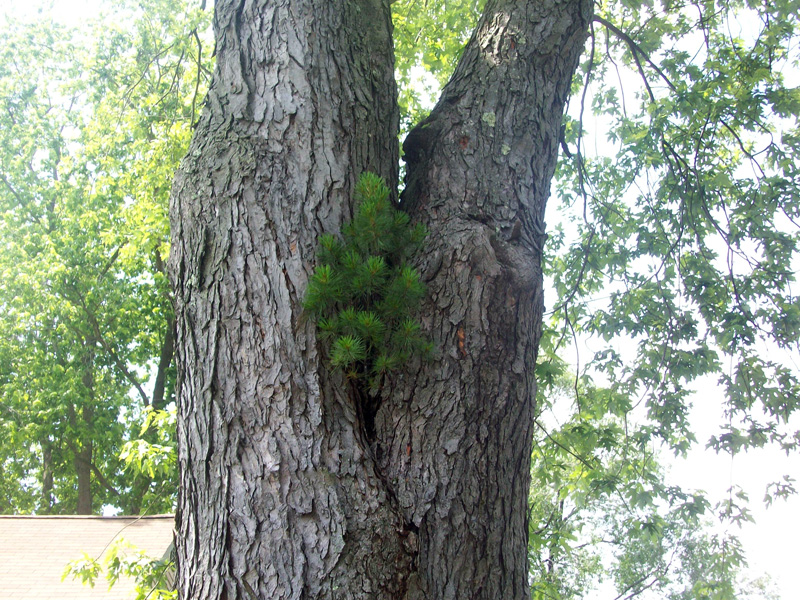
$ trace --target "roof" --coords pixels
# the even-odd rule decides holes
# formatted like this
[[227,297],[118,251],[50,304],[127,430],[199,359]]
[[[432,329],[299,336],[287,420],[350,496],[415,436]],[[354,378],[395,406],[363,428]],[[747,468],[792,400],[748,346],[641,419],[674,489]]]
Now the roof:
[[174,515],[159,515],[140,517],[55,516],[0,516],[0,595],[6,600],[68,600],[72,599],[91,600],[129,600],[134,597],[134,581],[121,578],[110,591],[102,574],[93,588],[69,577],[62,582],[62,576],[68,562],[82,558],[84,551],[92,558],[101,558],[112,541],[122,538],[154,558],[162,558],[173,539]]

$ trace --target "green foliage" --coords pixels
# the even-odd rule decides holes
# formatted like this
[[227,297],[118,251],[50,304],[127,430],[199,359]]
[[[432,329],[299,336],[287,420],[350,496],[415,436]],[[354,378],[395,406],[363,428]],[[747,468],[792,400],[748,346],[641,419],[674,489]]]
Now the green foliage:
[[[136,439],[145,408],[164,409],[173,400],[174,368],[159,356],[171,347],[172,304],[164,267],[169,250],[167,204],[173,172],[187,145],[208,72],[200,52],[210,29],[209,14],[193,9],[176,9],[174,1],[110,2],[106,18],[71,29],[57,23],[44,10],[29,22],[6,19],[0,59],[0,237],[4,249],[0,256],[0,471],[0,512],[75,512],[78,495],[90,495],[93,511],[108,503],[128,512],[171,510],[175,471],[145,469],[144,475],[125,470],[119,454],[125,443]],[[91,466],[91,484],[79,490],[76,463]],[[157,378],[163,385],[147,385]]]
[[[800,435],[789,422],[800,401],[796,361],[800,302],[793,289],[798,253],[798,112],[796,89],[785,85],[784,74],[796,68],[798,57],[789,50],[798,29],[797,11],[785,4],[757,6],[743,3],[627,3],[598,5],[598,18],[573,90],[573,108],[564,120],[565,155],[559,164],[549,220],[560,220],[546,247],[545,268],[554,288],[553,310],[544,332],[537,371],[542,407],[563,399],[558,411],[567,424],[549,427],[534,449],[532,501],[548,508],[543,515],[568,515],[563,521],[534,520],[531,538],[532,562],[550,598],[581,597],[588,568],[597,578],[610,577],[624,597],[637,596],[644,584],[666,598],[738,598],[746,593],[736,582],[745,560],[737,539],[713,534],[710,505],[704,495],[666,485],[653,451],[663,445],[681,455],[695,445],[695,426],[690,417],[691,402],[709,400],[692,394],[695,381],[717,382],[726,425],[707,442],[713,450],[731,452],[772,444],[788,452],[797,450]],[[716,506],[723,523],[738,524],[751,519],[745,493],[737,491]],[[576,538],[562,543],[556,570],[544,569],[550,535],[561,539]],[[765,502],[794,493],[792,478],[768,486]],[[611,565],[589,567],[602,546],[615,549]],[[573,355],[579,371],[565,360],[571,346],[596,348],[591,356]],[[605,143],[587,143],[591,128],[609,132]],[[571,378],[571,403],[563,404],[564,377]]]
[[171,582],[174,578],[175,564],[171,558],[154,559],[121,538],[114,541],[104,553],[102,559],[96,559],[84,553],[82,557],[68,563],[62,576],[62,581],[71,576],[75,579],[80,579],[83,584],[94,587],[100,576],[104,575],[110,589],[123,577],[136,580],[136,593],[135,600],[176,600],[177,592]]
[[[539,415],[532,467],[530,554],[535,598],[583,598],[596,579],[607,577],[629,598],[649,584],[665,598],[736,598],[732,583],[743,558],[736,541],[708,533],[705,497],[667,485],[654,449],[662,442],[681,454],[694,444],[690,386],[701,377],[719,379],[729,424],[709,441],[713,449],[730,452],[770,444],[795,452],[800,440],[790,421],[800,401],[796,356],[800,325],[800,304],[794,292],[800,212],[800,95],[796,86],[797,2],[625,2],[596,4],[597,21],[573,90],[573,108],[564,121],[564,148],[548,219],[552,225],[544,263],[553,291],[536,369],[542,411],[553,409],[563,423]],[[156,491],[175,484],[171,416],[144,407],[153,399],[131,391],[151,379],[172,318],[163,264],[168,253],[167,196],[174,168],[187,145],[207,78],[208,14],[159,0],[117,3],[115,16],[78,33],[45,19],[27,24],[8,22],[0,59],[0,364],[0,512],[70,512],[76,501],[75,455],[92,444],[94,465],[119,497],[94,478],[95,510],[106,501],[122,508],[171,507],[172,499]],[[406,262],[425,236],[392,206],[382,182],[373,177],[359,193],[359,210],[340,238],[324,235],[305,301],[334,367],[373,385],[414,355],[430,351],[412,314],[424,292],[417,273]],[[398,0],[392,4],[403,129],[421,120],[437,91],[434,86],[412,87],[421,70],[441,86],[447,80],[484,4],[481,0]],[[744,498],[732,494],[720,510],[731,522],[748,519]],[[592,155],[586,137],[591,128],[608,128],[607,152]],[[568,356],[567,345],[588,339],[600,349],[589,358]],[[768,501],[794,492],[789,478],[767,489]],[[75,570],[93,581],[105,567],[91,559]],[[174,374],[169,372],[159,410],[171,400]]]
[[360,176],[355,189],[356,210],[352,221],[344,226],[341,240],[329,234],[321,236],[318,256],[318,265],[310,279],[304,302],[304,310],[316,317],[320,339],[329,343],[329,357],[331,365],[353,379],[367,380],[373,389],[386,374],[400,367],[413,355],[428,356],[432,350],[431,344],[424,339],[419,323],[411,317],[424,295],[425,289],[416,270],[407,263],[413,252],[419,248],[426,234],[421,226],[410,226],[408,215],[393,206],[388,188],[376,174],[365,173]]
[[[427,115],[426,107],[430,107],[435,100],[439,88],[444,85],[452,72],[476,24],[486,0],[426,0],[423,6],[418,0],[396,0],[392,5],[395,53],[401,115],[401,129],[406,132]],[[437,84],[432,86],[419,76],[424,73]]]
[[128,441],[123,444],[119,454],[120,459],[130,471],[138,475],[143,475],[151,479],[161,479],[169,481],[176,471],[177,461],[177,452],[174,439],[177,411],[174,403],[169,410],[156,410],[149,406],[145,411],[145,419],[138,438]]
[[533,451],[529,530],[529,552],[533,599],[569,599],[586,597],[600,580],[610,580],[623,597],[635,597],[648,590],[662,598],[680,599],[731,598],[745,561],[737,538],[714,533],[707,500],[701,493],[689,492],[668,484],[653,444],[657,433],[652,427],[635,425],[624,418],[630,408],[608,388],[579,388],[582,408],[559,426],[553,416],[555,407],[566,399],[576,399],[572,383],[564,376],[552,383],[550,396],[541,400]]
[[[685,452],[694,438],[688,415],[691,382],[708,375],[718,378],[730,424],[709,442],[714,449],[732,452],[772,442],[794,450],[800,438],[787,424],[800,405],[800,379],[793,363],[800,331],[800,302],[793,289],[798,254],[800,201],[797,161],[798,108],[795,88],[787,86],[784,75],[798,59],[789,49],[799,27],[797,11],[784,4],[755,5],[723,2],[670,7],[641,3],[603,6],[575,92],[582,106],[566,118],[565,143],[573,149],[571,159],[560,162],[558,176],[559,209],[569,223],[569,235],[554,237],[548,247],[548,267],[558,298],[551,325],[567,336],[591,337],[605,342],[592,363],[592,372],[607,379],[615,393],[644,399],[657,434],[678,453]],[[607,154],[590,155],[584,139],[589,113],[588,91],[596,121],[608,126]],[[621,341],[636,350],[620,352]]]

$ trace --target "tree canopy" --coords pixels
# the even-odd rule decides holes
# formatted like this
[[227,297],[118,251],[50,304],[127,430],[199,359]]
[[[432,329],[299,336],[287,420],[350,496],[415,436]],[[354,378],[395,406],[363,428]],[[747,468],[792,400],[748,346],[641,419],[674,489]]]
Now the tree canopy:
[[[97,512],[106,503],[127,512],[168,510],[173,503],[164,488],[174,476],[152,478],[154,473],[132,477],[119,457],[125,443],[139,436],[146,411],[163,411],[172,400],[174,383],[172,360],[173,317],[164,268],[169,246],[166,204],[173,172],[185,149],[207,79],[199,33],[208,34],[208,15],[195,9],[177,19],[163,2],[117,4],[105,18],[72,30],[44,17],[25,23],[6,18],[3,36],[3,66],[0,72],[1,133],[0,152],[0,204],[3,247],[0,383],[2,436],[0,444],[0,509],[4,512]],[[125,452],[136,463],[138,445]],[[144,437],[157,441],[149,430]]]
[[[707,527],[715,512],[702,494],[667,484],[661,467],[665,448],[680,455],[699,442],[720,453],[770,445],[797,452],[799,302],[793,288],[798,265],[800,106],[797,2],[598,2],[559,141],[562,151],[548,214],[545,273],[549,281],[547,319],[536,371],[539,388],[530,501],[529,555],[534,598],[580,598],[605,575],[624,598],[652,591],[674,599],[748,597],[735,580],[746,560],[738,542]],[[166,208],[172,175],[188,145],[211,68],[208,12],[191,3],[184,13],[168,2],[127,2],[92,29],[69,30],[47,19],[25,24],[6,20],[0,72],[0,225],[2,229],[0,347],[0,508],[4,512],[68,512],[110,504],[126,512],[169,510],[174,499],[157,486],[174,484],[174,472],[157,472],[146,457],[169,450],[173,442],[146,426],[139,442],[145,412],[167,408],[173,397],[172,308],[163,268],[170,247]],[[405,132],[425,117],[440,86],[448,80],[484,6],[480,0],[398,0],[392,4],[401,119]],[[721,431],[710,440],[697,440],[689,417],[693,386],[701,378],[716,380],[724,412]],[[727,520],[747,519],[747,511],[732,500],[716,510]],[[135,475],[125,471],[120,456],[124,443],[129,460],[152,471]],[[770,488],[771,498],[795,492],[789,477]],[[599,350],[588,356],[579,350],[587,339]]]

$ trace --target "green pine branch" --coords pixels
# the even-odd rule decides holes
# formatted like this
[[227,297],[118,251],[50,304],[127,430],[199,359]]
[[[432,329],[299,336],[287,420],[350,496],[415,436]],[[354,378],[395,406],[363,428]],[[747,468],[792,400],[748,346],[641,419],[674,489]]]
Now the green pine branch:
[[319,339],[326,345],[331,366],[352,378],[366,380],[373,389],[383,376],[402,367],[413,355],[430,356],[433,346],[422,336],[420,323],[412,317],[425,294],[425,288],[416,269],[406,262],[421,245],[427,233],[423,226],[411,226],[409,216],[392,205],[388,188],[380,177],[369,172],[360,176],[355,189],[356,210],[352,221],[344,226],[341,239],[329,234],[321,236],[317,258],[318,264],[310,280],[304,301],[304,309],[317,319]]

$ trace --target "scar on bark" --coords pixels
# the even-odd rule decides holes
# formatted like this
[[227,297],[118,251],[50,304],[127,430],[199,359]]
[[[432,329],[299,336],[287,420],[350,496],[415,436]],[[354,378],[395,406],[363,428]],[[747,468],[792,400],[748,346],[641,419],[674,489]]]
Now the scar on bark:
[[432,114],[412,129],[407,136],[403,144],[403,159],[406,163],[405,187],[400,196],[401,204],[405,209],[411,207],[425,196],[426,192],[424,182],[420,181],[420,171],[416,166],[420,164],[425,164],[427,157],[431,155],[433,145],[440,137],[440,127]]

